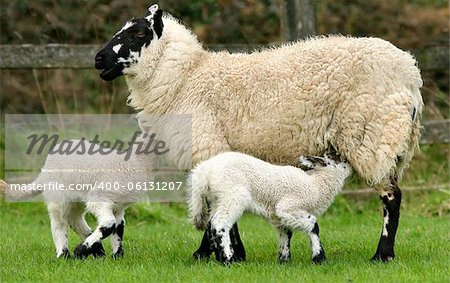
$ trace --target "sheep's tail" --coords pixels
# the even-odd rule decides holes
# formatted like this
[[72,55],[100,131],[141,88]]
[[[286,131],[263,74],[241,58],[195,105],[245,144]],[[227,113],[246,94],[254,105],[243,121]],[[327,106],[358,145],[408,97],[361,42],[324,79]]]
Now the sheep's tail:
[[202,230],[206,230],[208,222],[209,216],[209,208],[206,197],[206,194],[208,190],[208,183],[207,174],[198,168],[193,169],[193,170],[190,176],[191,186],[188,195],[189,215],[190,221],[197,229]]
[[27,187],[27,189],[19,188],[14,188],[16,187],[10,185],[3,180],[0,179],[0,194],[5,196],[7,201],[15,201],[26,200],[31,198],[41,193],[43,191]]

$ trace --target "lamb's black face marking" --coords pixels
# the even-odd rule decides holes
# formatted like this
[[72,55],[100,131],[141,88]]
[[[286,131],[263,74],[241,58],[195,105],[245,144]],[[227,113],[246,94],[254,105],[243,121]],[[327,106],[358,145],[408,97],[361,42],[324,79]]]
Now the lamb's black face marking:
[[161,11],[156,4],[150,7],[143,18],[132,19],[129,21],[115,34],[110,42],[98,52],[95,58],[95,65],[96,69],[103,70],[99,76],[104,80],[109,81],[114,79],[119,76],[123,75],[123,70],[137,63],[140,57],[142,48],[148,46],[155,39],[161,37],[163,29],[162,15],[164,11]]

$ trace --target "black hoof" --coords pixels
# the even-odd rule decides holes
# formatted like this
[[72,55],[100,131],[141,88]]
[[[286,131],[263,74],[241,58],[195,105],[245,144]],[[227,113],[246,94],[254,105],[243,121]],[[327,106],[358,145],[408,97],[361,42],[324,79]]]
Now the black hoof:
[[210,255],[208,254],[197,251],[192,255],[194,260],[205,260],[209,259]]
[[103,247],[101,242],[95,242],[91,247],[90,249],[91,253],[95,258],[104,257],[105,255],[105,251]]
[[244,249],[237,249],[239,250],[235,250],[234,255],[233,253],[232,260],[235,262],[242,262],[246,260],[246,254]]
[[111,256],[115,259],[122,258],[124,255],[124,251],[122,247],[119,247],[119,248],[116,253],[115,253]]
[[71,256],[69,251],[68,248],[64,248],[62,252],[58,257],[59,258],[69,259]]
[[83,260],[87,258],[90,254],[90,250],[87,246],[83,244],[80,244],[75,248],[74,253],[74,257],[77,259],[81,259]]
[[371,262],[389,262],[395,259],[395,254],[394,253],[390,253],[386,254],[377,253],[371,258]]
[[314,264],[321,264],[326,260],[326,256],[325,255],[324,250],[321,250],[319,254],[313,257],[312,260]]
[[290,253],[289,255],[278,255],[278,261],[280,264],[284,264],[290,262],[291,258],[291,257]]
[[220,252],[216,258],[220,263],[226,266],[231,265],[229,264],[233,263],[233,255],[229,258],[222,252]]
[[236,253],[234,254],[233,255],[230,260],[232,262],[241,262],[245,261],[245,254],[244,256],[240,255],[237,255]]

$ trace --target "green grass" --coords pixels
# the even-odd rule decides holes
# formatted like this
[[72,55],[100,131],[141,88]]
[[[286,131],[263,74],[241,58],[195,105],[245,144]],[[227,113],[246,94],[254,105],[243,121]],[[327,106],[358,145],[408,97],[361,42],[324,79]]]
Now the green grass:
[[[277,246],[276,234],[264,219],[246,214],[239,223],[242,236],[247,252],[247,262],[229,267],[220,266],[215,260],[196,262],[190,258],[199,243],[202,235],[187,222],[186,210],[183,205],[137,204],[129,209],[124,243],[126,256],[121,260],[89,258],[85,261],[55,259],[46,209],[42,203],[0,203],[2,226],[0,233],[0,278],[2,282],[32,281],[67,282],[83,281],[101,282],[145,281],[164,282],[168,281],[207,282],[280,282],[448,282],[450,271],[450,224],[448,194],[443,192],[405,193],[400,227],[397,238],[396,260],[388,264],[368,262],[375,249],[381,227],[381,218],[377,199],[373,197],[367,200],[359,201],[339,197],[330,210],[319,219],[322,239],[328,258],[325,264],[317,266],[310,262],[310,248],[306,236],[300,233],[294,234],[292,245],[292,263],[282,265],[276,262]],[[68,233],[71,250],[80,241],[72,231]],[[109,240],[104,247],[110,252]]]

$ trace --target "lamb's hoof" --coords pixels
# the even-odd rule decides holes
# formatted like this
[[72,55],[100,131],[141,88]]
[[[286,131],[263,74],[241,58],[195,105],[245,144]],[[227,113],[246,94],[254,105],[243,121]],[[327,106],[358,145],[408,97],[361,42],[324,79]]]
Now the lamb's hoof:
[[122,258],[124,255],[124,251],[122,247],[119,247],[119,248],[116,253],[115,253],[111,256],[115,259]]
[[278,255],[278,262],[281,264],[289,263],[291,259],[290,253],[289,255]]
[[210,255],[202,252],[201,252],[198,251],[194,252],[192,256],[194,260],[200,261],[201,260],[205,260],[209,259]]
[[74,256],[76,259],[80,259],[83,260],[87,258],[90,254],[90,250],[86,245],[82,243],[77,246],[76,247],[74,251]]
[[244,248],[243,246],[239,248],[234,247],[234,253],[232,257],[232,261],[235,262],[242,262],[246,260],[246,253]]
[[241,262],[245,261],[246,257],[245,254],[241,255],[243,254],[239,254],[235,253],[235,255],[234,253],[230,260],[232,262]]
[[95,242],[91,247],[90,249],[91,253],[95,258],[104,257],[106,254],[101,242]]
[[71,256],[69,251],[68,248],[64,248],[60,254],[56,256],[58,257],[56,258],[60,258],[69,259]]
[[393,253],[382,254],[377,252],[371,259],[371,262],[389,262],[395,259],[395,254]]
[[314,264],[322,264],[326,259],[326,258],[325,254],[323,250],[321,250],[319,254],[313,257],[312,260]]
[[229,258],[222,252],[220,252],[216,254],[216,258],[218,262],[219,261],[222,265],[227,266],[232,265],[230,264],[234,261],[232,261],[233,255]]

